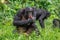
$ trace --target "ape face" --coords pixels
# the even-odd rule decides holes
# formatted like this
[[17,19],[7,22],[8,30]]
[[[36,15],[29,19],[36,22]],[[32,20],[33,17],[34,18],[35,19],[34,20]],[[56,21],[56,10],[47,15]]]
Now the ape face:
[[32,18],[33,14],[33,9],[31,8],[26,8],[25,11],[27,17],[28,15],[28,18]]
[[28,12],[28,18],[32,18],[33,14],[32,12]]

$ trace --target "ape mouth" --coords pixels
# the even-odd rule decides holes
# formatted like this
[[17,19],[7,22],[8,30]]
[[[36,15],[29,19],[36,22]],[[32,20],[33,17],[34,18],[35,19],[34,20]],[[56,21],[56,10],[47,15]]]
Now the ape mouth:
[[31,14],[30,16],[29,14],[29,18],[32,18]]

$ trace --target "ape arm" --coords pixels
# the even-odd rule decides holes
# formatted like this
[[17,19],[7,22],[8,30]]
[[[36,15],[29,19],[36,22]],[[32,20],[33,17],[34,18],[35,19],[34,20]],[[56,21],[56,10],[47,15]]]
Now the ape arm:
[[14,19],[13,24],[13,25],[17,26],[24,25],[34,22],[34,20],[29,18],[25,20],[20,20],[23,18],[21,17],[25,15],[24,12],[25,14],[25,10],[23,9],[20,10],[18,10],[17,14]]
[[17,26],[28,25],[26,24],[30,23],[34,21],[32,19],[26,20],[21,20],[20,17],[16,16],[15,17],[13,23],[13,25]]

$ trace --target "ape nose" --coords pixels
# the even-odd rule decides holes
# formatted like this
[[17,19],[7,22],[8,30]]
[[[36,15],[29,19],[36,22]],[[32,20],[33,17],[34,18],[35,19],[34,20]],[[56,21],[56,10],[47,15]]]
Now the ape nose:
[[32,18],[31,14],[29,17],[30,18]]

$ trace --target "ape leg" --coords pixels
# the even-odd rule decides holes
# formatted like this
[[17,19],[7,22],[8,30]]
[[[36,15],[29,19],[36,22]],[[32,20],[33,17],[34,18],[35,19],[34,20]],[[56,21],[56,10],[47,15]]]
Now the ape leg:
[[32,26],[28,26],[27,31],[26,29],[25,35],[27,35],[28,36],[31,32],[32,34],[33,28]]
[[39,18],[39,22],[42,28],[45,28],[44,21],[45,16],[43,15],[42,14]]
[[31,25],[30,25],[26,27],[25,35],[28,36],[29,36],[30,32],[31,34],[32,32],[34,29],[35,28]]
[[33,24],[29,26],[27,31],[26,32],[28,36],[32,31],[36,31],[35,32],[37,36],[41,34],[40,33],[36,25],[33,23]]
[[44,20],[39,20],[39,22],[41,26],[41,28],[45,28],[44,24]]

